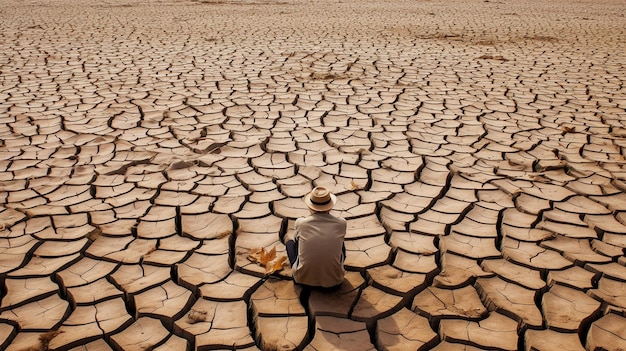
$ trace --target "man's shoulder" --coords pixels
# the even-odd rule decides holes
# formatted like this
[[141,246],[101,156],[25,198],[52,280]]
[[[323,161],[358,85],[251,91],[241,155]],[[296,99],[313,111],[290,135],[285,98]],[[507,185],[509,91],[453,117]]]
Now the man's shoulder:
[[335,216],[329,213],[328,212],[328,216],[333,218],[334,219],[338,221],[347,221],[342,217]]
[[344,223],[348,222],[343,218],[334,216],[329,213],[325,212],[323,213],[318,213],[296,219],[296,224],[300,224],[310,222],[316,222],[320,221],[327,222],[335,222]]
[[318,218],[322,219],[327,222],[334,222],[339,224],[343,224],[347,223],[346,219],[343,219],[345,218],[335,216],[329,213],[324,213],[323,215]]
[[339,223],[343,224],[347,224],[347,220],[341,217],[335,217],[333,216],[336,222],[337,221]]

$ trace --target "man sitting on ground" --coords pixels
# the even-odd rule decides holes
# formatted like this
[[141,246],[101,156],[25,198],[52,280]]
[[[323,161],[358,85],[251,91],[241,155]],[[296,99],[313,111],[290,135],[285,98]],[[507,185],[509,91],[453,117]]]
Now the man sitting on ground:
[[288,238],[285,244],[292,269],[294,281],[298,284],[309,287],[331,289],[338,288],[343,281],[345,272],[343,264],[345,257],[344,237],[346,233],[347,223],[345,219],[336,217],[329,213],[336,202],[336,196],[324,187],[317,187],[304,197],[304,201],[312,212],[309,216],[297,219],[295,223],[294,238]]

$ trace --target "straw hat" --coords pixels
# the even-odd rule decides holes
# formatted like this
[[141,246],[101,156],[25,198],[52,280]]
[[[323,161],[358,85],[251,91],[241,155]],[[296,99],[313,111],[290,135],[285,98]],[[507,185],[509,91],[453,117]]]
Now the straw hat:
[[309,208],[315,211],[322,212],[328,211],[332,209],[336,202],[336,196],[330,192],[327,188],[323,187],[315,187],[310,193],[305,196],[304,201]]

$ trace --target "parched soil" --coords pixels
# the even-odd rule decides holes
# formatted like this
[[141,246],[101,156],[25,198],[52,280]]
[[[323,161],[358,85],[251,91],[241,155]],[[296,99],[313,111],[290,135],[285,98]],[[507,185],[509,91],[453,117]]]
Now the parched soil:
[[[456,0],[171,0],[0,0],[0,350],[37,350],[320,350],[505,350],[578,351],[626,350],[626,1]],[[289,266],[271,274],[249,254],[261,249],[285,256],[283,238],[293,230],[294,220],[309,213],[301,198],[315,186],[328,186],[339,198],[333,213],[348,219],[346,281],[336,292],[304,291],[293,283]]]

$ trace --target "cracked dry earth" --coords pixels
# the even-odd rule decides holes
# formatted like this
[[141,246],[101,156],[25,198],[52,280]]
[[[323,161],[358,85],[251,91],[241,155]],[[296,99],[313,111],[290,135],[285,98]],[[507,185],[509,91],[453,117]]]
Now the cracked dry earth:
[[[589,1],[483,0],[384,1],[192,1],[0,0],[0,349],[5,350],[465,350],[626,350],[626,66],[626,3],[620,0]],[[334,213],[348,219],[346,279],[339,292],[303,294],[294,285],[288,267],[268,278],[263,268],[247,259],[249,249],[262,247],[286,253],[281,238],[292,229],[295,219],[308,213],[301,198],[317,184],[331,188],[340,199]]]

